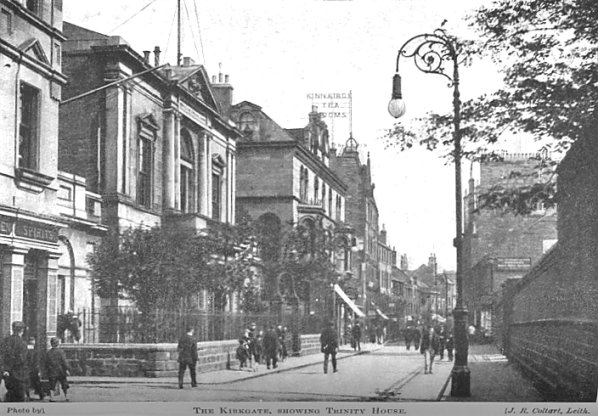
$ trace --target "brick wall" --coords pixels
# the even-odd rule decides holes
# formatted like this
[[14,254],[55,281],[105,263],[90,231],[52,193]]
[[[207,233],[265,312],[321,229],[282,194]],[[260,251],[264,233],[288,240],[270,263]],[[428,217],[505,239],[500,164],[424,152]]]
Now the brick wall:
[[[177,344],[63,344],[61,347],[65,352],[73,376],[138,377],[173,377],[178,375],[178,359]],[[238,345],[237,340],[202,342],[198,343],[199,357],[197,368],[198,373],[220,370],[236,366],[235,352]],[[319,335],[301,335],[301,355],[320,353]]]
[[538,382],[550,400],[595,401],[598,387],[598,253],[598,170],[594,158],[598,150],[597,141],[588,139],[576,143],[561,163],[558,173],[559,204],[558,221],[559,242],[517,283],[506,288],[497,309],[503,311],[504,322],[500,331],[503,347],[509,359],[516,362]]

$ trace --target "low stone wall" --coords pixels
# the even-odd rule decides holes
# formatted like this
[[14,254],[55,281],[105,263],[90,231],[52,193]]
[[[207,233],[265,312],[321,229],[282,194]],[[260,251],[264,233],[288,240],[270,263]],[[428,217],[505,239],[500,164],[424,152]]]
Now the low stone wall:
[[[172,377],[177,375],[178,369],[178,359],[177,344],[173,343],[165,344],[63,344],[61,347],[65,352],[73,376],[142,377]],[[237,365],[235,354],[238,344],[237,340],[199,342],[198,347],[199,357],[197,371],[201,373],[229,368]],[[320,352],[319,335],[301,335],[301,348],[298,355],[306,355]]]

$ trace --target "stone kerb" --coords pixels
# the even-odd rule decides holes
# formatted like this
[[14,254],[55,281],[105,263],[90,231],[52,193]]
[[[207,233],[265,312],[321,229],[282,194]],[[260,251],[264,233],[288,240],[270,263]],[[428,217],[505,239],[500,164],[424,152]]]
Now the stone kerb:
[[[65,353],[73,376],[135,377],[173,377],[177,375],[178,369],[177,343],[144,344],[116,344],[65,344],[61,346]],[[199,358],[197,368],[199,373],[226,369],[237,366],[235,355],[238,344],[238,340],[226,340],[224,341],[211,341],[198,343]],[[301,342],[302,347],[300,355],[314,354],[320,352],[318,335],[301,335]]]

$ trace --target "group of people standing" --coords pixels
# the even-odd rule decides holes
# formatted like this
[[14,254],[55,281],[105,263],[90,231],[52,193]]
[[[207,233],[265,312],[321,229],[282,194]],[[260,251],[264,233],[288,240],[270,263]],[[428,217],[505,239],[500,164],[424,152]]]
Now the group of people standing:
[[239,345],[236,351],[236,357],[239,362],[239,368],[244,368],[251,367],[255,370],[262,361],[265,361],[267,369],[273,368],[277,368],[279,361],[283,361],[288,357],[288,352],[286,343],[287,339],[287,328],[280,325],[276,326],[272,325],[268,326],[265,331],[258,331],[256,323],[251,323],[244,333],[239,339]]
[[49,389],[48,391],[50,403],[54,401],[54,396],[60,394],[61,388],[67,402],[69,385],[67,379],[69,368],[64,352],[59,347],[60,342],[56,337],[50,340],[51,348],[40,357],[35,346],[35,338],[31,338],[28,345],[23,338],[26,327],[22,321],[14,321],[12,325],[12,334],[3,339],[0,345],[0,375],[6,389],[6,396],[0,399],[7,402],[22,402],[31,400],[30,392],[33,388],[35,394],[39,395],[40,400],[44,400],[45,394],[41,378],[41,371],[42,365],[48,378]]
[[425,328],[419,328],[411,326],[405,329],[405,339],[406,349],[409,351],[412,341],[416,350],[419,348],[421,354],[424,355],[425,374],[433,374],[433,361],[438,354],[440,360],[444,360],[444,350],[448,351],[447,352],[449,362],[453,360],[453,354],[454,346],[453,335],[451,331],[447,331],[445,327],[441,324],[436,329],[432,324]]

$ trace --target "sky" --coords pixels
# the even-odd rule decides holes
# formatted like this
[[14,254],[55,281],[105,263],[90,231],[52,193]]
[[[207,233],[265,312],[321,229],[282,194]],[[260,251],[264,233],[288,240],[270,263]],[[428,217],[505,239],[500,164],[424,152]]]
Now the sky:
[[[218,0],[181,0],[183,13],[182,54],[204,65],[210,75],[228,74],[234,89],[234,102],[250,101],[260,106],[274,120],[284,128],[304,127],[312,104],[323,105],[308,98],[309,93],[352,93],[352,118],[336,118],[328,123],[337,147],[344,145],[351,131],[360,145],[364,163],[366,155],[370,154],[381,225],[387,230],[389,245],[394,246],[399,254],[407,254],[411,269],[427,262],[430,253],[436,253],[440,269],[454,270],[456,254],[452,244],[455,232],[454,168],[436,155],[424,150],[411,150],[403,153],[388,147],[382,137],[395,121],[387,112],[398,49],[413,35],[433,31],[446,19],[445,29],[459,37],[472,33],[463,17],[490,0]],[[175,22],[176,0],[109,0],[97,1],[64,0],[64,20],[104,34],[122,36],[136,51],[151,50],[158,45],[164,52],[163,62],[176,63],[176,31]],[[452,91],[444,77],[420,73],[411,61],[402,58],[403,97],[407,105],[405,120],[423,116],[429,111],[452,112]],[[486,61],[474,62],[471,67],[461,68],[461,97],[465,100],[496,89],[501,79],[498,70]]]

